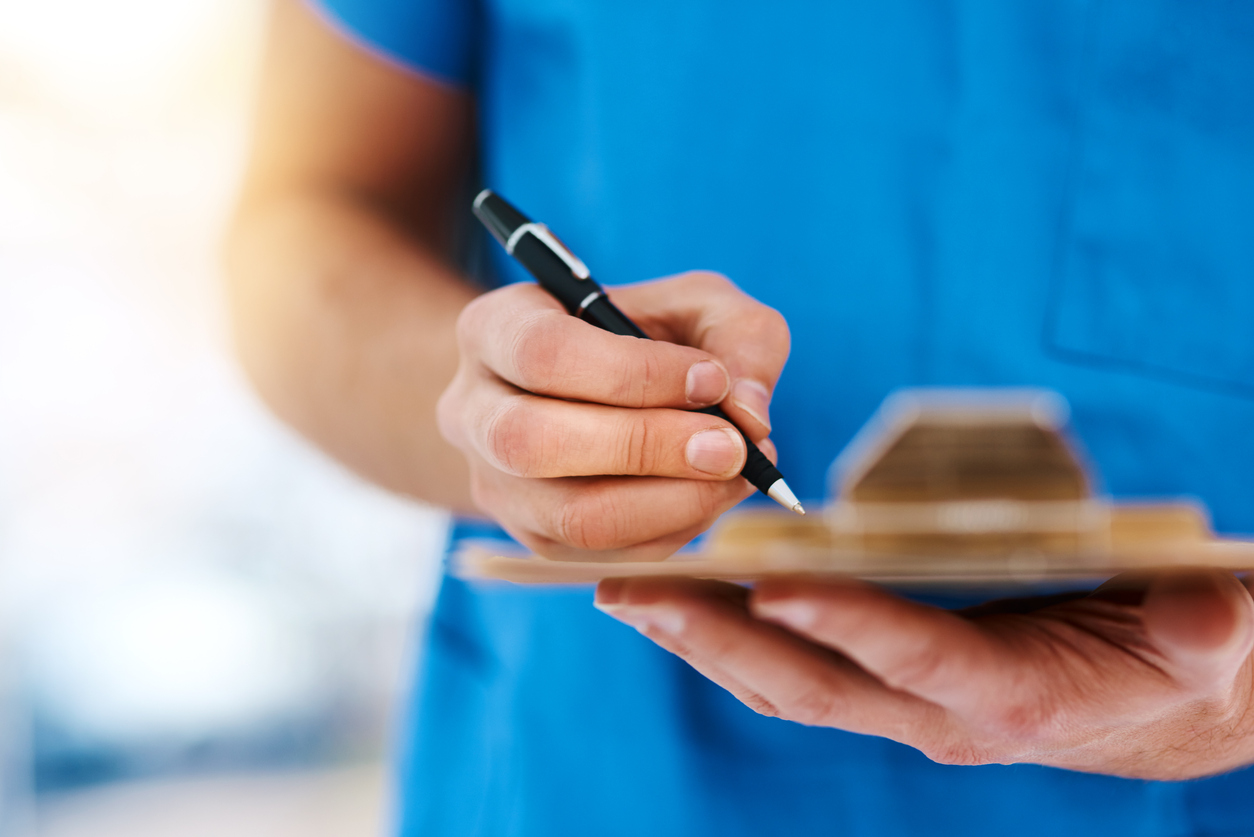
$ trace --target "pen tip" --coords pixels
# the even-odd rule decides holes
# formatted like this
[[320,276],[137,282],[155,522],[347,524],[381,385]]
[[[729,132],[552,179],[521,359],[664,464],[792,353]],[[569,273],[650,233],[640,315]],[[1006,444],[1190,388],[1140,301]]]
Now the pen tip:
[[777,479],[770,487],[767,494],[782,506],[804,516],[804,511],[798,499],[783,479]]

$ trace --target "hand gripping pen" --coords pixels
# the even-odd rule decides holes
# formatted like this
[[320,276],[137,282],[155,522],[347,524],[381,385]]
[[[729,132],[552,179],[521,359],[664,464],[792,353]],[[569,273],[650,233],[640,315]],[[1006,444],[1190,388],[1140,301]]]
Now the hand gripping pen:
[[[648,339],[647,335],[612,303],[590,274],[585,264],[542,224],[530,220],[501,197],[486,189],[475,198],[473,212],[511,256],[521,263],[536,279],[542,288],[555,297],[569,313],[611,333]],[[778,470],[746,436],[747,457],[741,475],[758,489],[786,508],[804,515],[804,510]],[[734,424],[717,405],[695,411],[720,418]]]

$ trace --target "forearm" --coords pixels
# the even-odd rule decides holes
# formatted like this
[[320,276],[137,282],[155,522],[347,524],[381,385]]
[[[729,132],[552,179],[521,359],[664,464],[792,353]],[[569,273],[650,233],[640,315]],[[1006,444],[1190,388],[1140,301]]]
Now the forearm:
[[385,488],[462,511],[471,510],[465,459],[436,430],[435,403],[457,368],[454,326],[458,313],[477,292],[430,249],[405,234],[374,209],[341,196],[301,195],[274,199],[246,207],[237,218],[227,248],[230,299],[237,350],[244,367],[261,396],[280,417],[346,466]]

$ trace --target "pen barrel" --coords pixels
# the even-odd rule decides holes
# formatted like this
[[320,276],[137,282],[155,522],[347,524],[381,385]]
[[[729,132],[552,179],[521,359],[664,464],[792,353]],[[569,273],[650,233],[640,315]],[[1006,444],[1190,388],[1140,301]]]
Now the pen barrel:
[[484,190],[475,200],[472,210],[475,215],[504,248],[512,232],[530,220],[514,206],[489,190]]
[[588,305],[580,315],[585,321],[602,329],[618,335],[631,336],[643,339],[649,339],[647,335],[609,300],[607,296],[602,295]]
[[647,339],[647,335],[611,302],[597,282],[590,278],[580,279],[572,274],[569,267],[545,245],[533,236],[523,235],[514,247],[514,255],[543,288],[560,302],[570,314],[578,316],[590,324],[615,334]]
[[513,255],[532,275],[543,289],[555,297],[572,315],[580,310],[589,296],[603,290],[592,278],[579,279],[571,271],[570,267],[541,241],[533,235],[523,234],[514,245]]
[[754,487],[765,493],[769,493],[770,488],[778,481],[783,479],[782,475],[757,446],[746,439],[747,451],[746,463],[741,473]]
[[[741,472],[741,476],[745,478],[756,488],[764,493],[768,492],[771,486],[777,481],[782,479],[782,475],[756,445],[752,443],[737,426],[745,442],[747,450],[746,462]],[[720,407],[714,406],[694,411],[720,418],[736,426]]]

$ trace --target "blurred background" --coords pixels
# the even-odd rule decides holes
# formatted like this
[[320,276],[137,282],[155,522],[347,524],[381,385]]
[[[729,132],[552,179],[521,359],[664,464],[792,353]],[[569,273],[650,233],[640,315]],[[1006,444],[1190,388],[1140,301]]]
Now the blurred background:
[[433,592],[446,520],[440,512],[383,494],[338,468],[268,417],[231,361],[216,252],[242,165],[254,74],[266,11],[261,0],[0,0],[0,837],[377,834],[387,824],[387,733],[396,699],[404,694],[416,632]]

